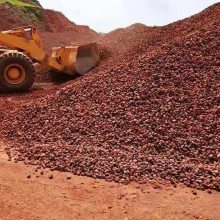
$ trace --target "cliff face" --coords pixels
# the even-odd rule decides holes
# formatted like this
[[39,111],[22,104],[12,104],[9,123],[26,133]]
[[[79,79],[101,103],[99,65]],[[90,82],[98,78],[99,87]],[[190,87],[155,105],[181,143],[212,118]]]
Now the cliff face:
[[64,45],[77,42],[84,43],[95,40],[98,36],[98,34],[87,26],[78,25],[66,18],[62,13],[51,10],[44,9],[37,0],[0,0],[0,9],[1,13],[0,26],[0,30],[6,30],[18,27],[20,26],[33,25],[37,26],[41,33],[45,41],[45,45],[47,49],[54,46]]

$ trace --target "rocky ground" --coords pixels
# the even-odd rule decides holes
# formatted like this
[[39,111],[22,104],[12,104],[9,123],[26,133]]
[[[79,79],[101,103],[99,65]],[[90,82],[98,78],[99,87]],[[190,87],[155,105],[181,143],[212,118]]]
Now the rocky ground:
[[[39,219],[52,220],[64,220],[68,219],[93,220],[105,219],[112,220],[118,219],[119,220],[158,220],[162,219],[167,220],[174,219],[196,220],[194,219],[209,220],[218,220],[220,215],[219,206],[220,198],[219,193],[215,192],[209,193],[190,189],[179,185],[176,189],[171,186],[162,184],[156,184],[140,185],[136,184],[122,185],[85,177],[74,176],[69,174],[44,170],[42,175],[41,171],[35,172],[36,168],[31,166],[27,167],[21,163],[13,163],[9,162],[6,154],[0,151],[0,192],[1,196],[0,203],[0,219],[4,220],[21,219],[35,220]],[[30,180],[26,177],[31,174]],[[48,178],[53,174],[53,179]]]
[[[141,183],[147,183],[152,180],[160,180],[167,181],[175,185],[181,183],[201,190],[212,189],[220,191],[220,136],[219,103],[220,80],[219,31],[219,3],[191,18],[160,28],[151,28],[138,24],[110,33],[99,40],[103,58],[98,67],[83,77],[78,78],[52,93],[48,89],[43,97],[34,103],[28,103],[19,109],[19,115],[15,113],[17,109],[2,115],[4,130],[3,134],[11,147],[6,148],[9,157],[26,163],[53,170],[68,171],[74,174],[104,179],[122,183],[128,183],[134,181]],[[8,121],[9,115],[13,121]]]
[[[112,219],[218,219],[219,213],[218,209],[220,185],[220,63],[219,45],[220,37],[220,4],[218,3],[195,16],[163,27],[147,27],[141,24],[136,24],[124,29],[119,29],[97,39],[101,53],[101,62],[94,70],[82,77],[77,77],[70,82],[55,83],[45,67],[38,68],[38,82],[30,92],[19,94],[0,94],[0,118],[2,147],[7,154],[2,154],[0,174],[0,190],[6,199],[0,200],[2,219],[24,218],[29,214],[31,219],[70,219],[72,214],[79,219],[98,219],[103,218]],[[37,201],[36,213],[33,209],[33,201]],[[31,193],[34,189],[38,189],[36,193]]]

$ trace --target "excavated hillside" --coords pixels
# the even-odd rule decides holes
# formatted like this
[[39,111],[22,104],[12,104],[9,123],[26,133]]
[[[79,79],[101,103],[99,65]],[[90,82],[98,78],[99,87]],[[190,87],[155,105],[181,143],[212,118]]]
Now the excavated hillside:
[[195,16],[163,27],[151,28],[138,24],[125,29],[120,29],[108,34],[99,40],[103,59],[98,67],[85,76],[70,82],[54,94],[46,96],[34,104],[25,104],[19,111],[19,115],[12,111],[1,115],[4,129],[4,135],[10,146],[6,150],[10,158],[53,170],[66,171],[81,175],[124,183],[132,181],[144,183],[154,180],[169,181],[174,184],[179,183],[200,189],[209,189],[220,190],[220,60],[219,48],[220,36],[220,4],[218,3]]
[[2,20],[1,18],[0,23],[0,30],[6,30],[22,26],[30,25],[34,25],[38,27],[42,33],[42,36],[45,42],[45,47],[49,50],[53,46],[67,45],[68,44],[77,42],[82,43],[89,42],[95,40],[98,36],[98,34],[87,26],[78,25],[68,20],[62,13],[51,10],[46,10],[40,5],[38,1],[34,0],[0,0],[0,8]]

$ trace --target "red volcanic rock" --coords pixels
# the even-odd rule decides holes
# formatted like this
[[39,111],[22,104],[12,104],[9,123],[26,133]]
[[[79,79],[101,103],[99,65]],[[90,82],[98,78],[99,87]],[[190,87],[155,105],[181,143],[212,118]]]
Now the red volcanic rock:
[[69,83],[52,95],[46,96],[33,105],[26,104],[17,114],[10,113],[10,123],[7,116],[4,122],[5,130],[4,135],[11,144],[10,155],[27,161],[31,164],[34,162],[42,168],[70,172],[74,174],[104,179],[122,183],[133,181],[141,183],[146,183],[152,180],[162,180],[169,181],[175,185],[181,183],[194,188],[220,190],[219,178],[220,166],[219,156],[220,152],[220,116],[219,112],[220,98],[220,56],[219,52],[220,32],[220,4],[217,4],[197,15],[192,17],[161,28],[149,28],[138,24],[123,30],[118,30],[107,35],[99,40],[102,57],[100,65],[88,74]]

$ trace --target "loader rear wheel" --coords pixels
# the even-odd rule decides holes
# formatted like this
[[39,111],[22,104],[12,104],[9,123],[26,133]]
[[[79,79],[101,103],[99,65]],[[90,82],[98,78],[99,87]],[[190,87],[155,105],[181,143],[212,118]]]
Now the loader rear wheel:
[[1,91],[8,92],[25,91],[29,90],[32,86],[34,82],[35,78],[35,69],[33,63],[29,57],[24,54],[20,52],[14,51],[9,51],[11,52],[6,52],[0,55],[0,87]]

